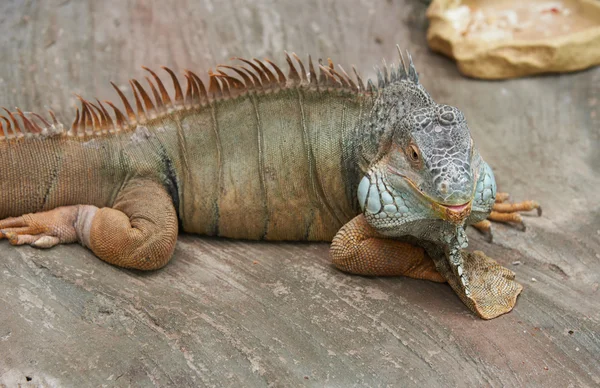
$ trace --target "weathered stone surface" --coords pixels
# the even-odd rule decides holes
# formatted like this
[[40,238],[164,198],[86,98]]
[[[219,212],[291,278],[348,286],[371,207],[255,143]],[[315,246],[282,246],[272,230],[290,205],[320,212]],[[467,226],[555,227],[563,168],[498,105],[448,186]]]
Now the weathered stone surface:
[[434,0],[427,12],[430,24],[427,34],[428,45],[433,49],[455,59],[461,73],[472,77],[488,79],[504,79],[542,73],[576,71],[600,64],[600,2],[594,0],[526,1],[504,0],[468,0],[464,1],[448,0]]
[[47,251],[12,247],[0,241],[0,384],[27,386],[96,387],[107,386],[356,387],[540,386],[545,387],[597,387],[600,383],[600,200],[600,68],[567,75],[497,82],[482,82],[460,76],[451,62],[425,48],[425,4],[415,1],[294,1],[256,0],[250,4],[233,0],[213,1],[43,1],[4,0],[0,2],[0,105],[36,111],[53,108],[66,123],[73,117],[76,100],[72,93],[118,100],[108,81],[125,86],[129,77],[143,77],[140,67],[206,70],[234,55],[271,57],[284,64],[283,49],[355,65],[367,75],[382,56],[395,61],[395,43],[411,52],[424,85],[438,101],[456,105],[464,111],[476,143],[494,170],[501,190],[511,190],[514,199],[536,198],[544,207],[544,217],[526,217],[527,231],[496,224],[494,244],[485,243],[477,232],[469,230],[471,245],[517,273],[517,280],[525,286],[513,312],[487,322],[470,313],[447,285],[402,278],[369,278],[346,275],[330,267],[327,244],[259,243],[181,235],[172,262],[163,270],[147,273],[122,270],[103,263],[79,245],[62,246]]

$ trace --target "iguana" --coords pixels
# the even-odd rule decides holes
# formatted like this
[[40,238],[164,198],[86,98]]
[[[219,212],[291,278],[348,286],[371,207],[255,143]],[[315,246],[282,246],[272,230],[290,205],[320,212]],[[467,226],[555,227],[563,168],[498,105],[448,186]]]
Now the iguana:
[[178,231],[239,239],[331,241],[332,264],[349,273],[380,276],[401,275],[449,283],[464,303],[480,317],[490,319],[511,310],[522,287],[514,281],[514,274],[480,252],[468,253],[465,226],[471,224],[490,233],[490,220],[521,222],[518,211],[540,209],[534,200],[509,205],[496,190],[494,175],[474,146],[463,114],[455,107],[436,103],[421,85],[409,54],[406,63],[400,49],[399,65],[383,66],[377,72],[377,86],[370,80],[365,84],[355,68],[353,77],[330,61],[315,66],[309,55],[308,67],[294,54],[287,54],[288,76],[270,60],[240,59],[238,65],[220,65],[209,73],[208,88],[194,72],[185,71],[187,83],[185,94],[174,72],[164,67],[173,82],[174,95],[169,93],[158,75],[146,67],[149,90],[131,79],[135,111],[120,89],[113,84],[123,103],[125,114],[111,102],[92,102],[80,97],[81,105],[71,126],[66,128],[51,111],[49,121],[37,114],[6,110],[0,118],[0,234],[12,244],[48,248],[60,244],[80,242],[102,260],[121,267],[148,270],[164,267],[174,253]]

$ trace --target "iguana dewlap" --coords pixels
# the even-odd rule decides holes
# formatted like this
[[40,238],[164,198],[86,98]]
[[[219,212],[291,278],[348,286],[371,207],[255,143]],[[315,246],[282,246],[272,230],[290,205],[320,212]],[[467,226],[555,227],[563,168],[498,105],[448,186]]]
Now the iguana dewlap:
[[51,111],[52,124],[37,114],[7,111],[0,119],[0,235],[15,245],[28,244],[46,249],[57,244],[79,242],[108,263],[128,268],[155,269],[166,265],[174,252],[178,231],[246,239],[332,241],[332,263],[344,271],[366,275],[402,275],[442,282],[447,281],[467,306],[483,318],[491,318],[511,310],[522,287],[514,281],[514,274],[479,252],[467,253],[466,225],[473,224],[489,232],[488,218],[501,221],[521,221],[516,211],[540,208],[533,200],[519,204],[503,204],[496,191],[493,173],[474,147],[466,122],[459,109],[436,103],[419,83],[412,61],[380,70],[377,87],[369,80],[366,87],[356,71],[353,79],[340,67],[319,65],[319,76],[309,56],[308,68],[295,56],[286,55],[289,71],[287,76],[271,61],[241,60],[242,65],[217,67],[217,72],[210,71],[208,88],[196,74],[187,71],[185,94],[173,72],[165,68],[173,81],[175,96],[169,95],[159,77],[149,69],[148,89],[132,79],[135,110],[117,88],[125,106],[125,115],[109,101],[115,115],[110,115],[101,101],[82,101],[70,128],[58,122]]

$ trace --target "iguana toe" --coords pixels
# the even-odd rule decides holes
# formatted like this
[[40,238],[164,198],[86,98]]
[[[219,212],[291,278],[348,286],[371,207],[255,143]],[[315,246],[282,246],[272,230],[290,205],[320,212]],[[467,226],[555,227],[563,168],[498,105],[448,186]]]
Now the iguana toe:
[[[504,193],[498,193],[496,201],[493,206],[492,211],[488,216],[488,220],[498,222],[510,223],[519,225],[522,231],[526,231],[526,226],[520,213],[536,210],[538,216],[542,216],[542,209],[540,205],[537,201],[530,200],[514,203],[508,203],[504,202],[508,199],[508,194]],[[502,194],[500,200],[497,198]]]
[[471,225],[478,230],[483,234],[485,238],[488,243],[492,243],[493,241],[493,237],[492,226],[491,221],[490,221],[486,219],[474,224]]

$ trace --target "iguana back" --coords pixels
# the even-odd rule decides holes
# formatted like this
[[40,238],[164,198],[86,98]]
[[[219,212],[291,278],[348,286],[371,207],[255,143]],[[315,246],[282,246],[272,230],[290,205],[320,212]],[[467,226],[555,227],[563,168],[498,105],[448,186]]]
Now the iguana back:
[[7,113],[0,148],[0,164],[14,167],[0,171],[0,218],[44,211],[62,206],[86,204],[102,207],[112,207],[121,189],[128,181],[142,177],[156,181],[165,186],[173,199],[182,228],[187,232],[236,238],[278,240],[331,240],[340,227],[360,212],[356,198],[356,189],[359,179],[357,146],[361,140],[359,120],[370,110],[373,100],[371,94],[332,67],[321,67],[320,84],[310,62],[312,83],[306,76],[303,63],[297,60],[296,66],[288,56],[291,74],[287,78],[275,64],[270,71],[262,61],[247,62],[252,70],[241,66],[231,68],[238,78],[222,73],[211,73],[208,91],[197,76],[187,72],[187,92],[184,99],[179,83],[171,71],[176,96],[173,101],[155,72],[150,88],[155,98],[154,103],[138,82],[132,81],[137,113],[122,95],[127,117],[115,108],[115,122],[99,101],[95,104],[82,99],[82,107],[69,131],[65,131],[63,125],[39,122],[40,118],[20,113]]

